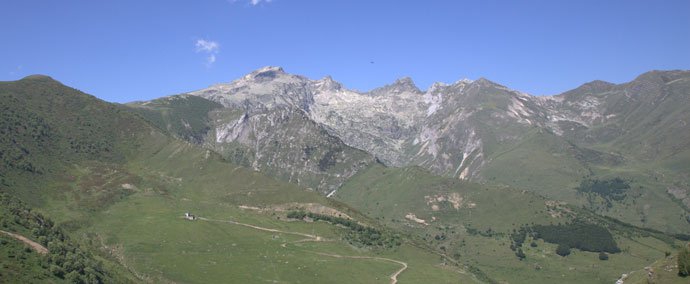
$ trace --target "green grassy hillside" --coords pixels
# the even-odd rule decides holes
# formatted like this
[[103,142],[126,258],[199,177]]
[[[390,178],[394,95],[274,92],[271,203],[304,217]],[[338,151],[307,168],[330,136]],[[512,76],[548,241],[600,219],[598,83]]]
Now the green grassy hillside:
[[149,122],[173,136],[196,143],[202,143],[205,136],[212,126],[209,120],[209,112],[215,109],[222,108],[221,104],[196,96],[182,95],[158,99],[148,102],[139,103],[141,102],[127,104],[131,109],[140,114]]
[[[443,266],[443,260],[430,250],[417,247],[414,242],[406,241],[391,250],[351,244],[345,237],[347,229],[323,222],[311,223],[286,219],[286,212],[275,209],[285,204],[315,203],[339,210],[368,226],[381,227],[378,223],[359,214],[343,204],[329,200],[317,193],[266,177],[257,172],[227,163],[213,153],[182,142],[164,144],[149,144],[142,148],[138,158],[129,161],[119,168],[107,168],[107,175],[98,174],[97,169],[100,165],[72,168],[64,174],[73,177],[54,181],[47,187],[50,192],[56,193],[42,210],[55,217],[75,235],[84,236],[111,258],[116,259],[143,280],[158,282],[202,283],[232,281],[249,282],[278,281],[312,283],[388,283],[388,277],[401,266],[391,262],[367,258],[376,257],[406,262],[409,267],[398,276],[401,282],[417,283],[429,279],[440,283],[473,281],[473,275],[462,267]],[[116,190],[127,187],[130,192],[122,200],[103,207],[74,205],[95,200],[78,188],[63,189],[75,185],[74,181],[94,177],[89,187],[104,190]],[[229,220],[282,231],[284,233],[269,232],[223,222]],[[297,242],[306,238],[295,233],[317,235],[329,241],[319,242]],[[188,221],[181,217],[186,211],[213,221],[200,220]],[[354,257],[365,257],[361,259],[337,258],[326,254]],[[262,208],[262,211],[241,208]]]
[[[31,76],[21,80],[10,82],[0,82],[0,169],[1,185],[16,189],[22,184],[31,185],[34,178],[49,177],[60,173],[65,166],[86,161],[97,161],[101,163],[120,164],[135,154],[137,147],[154,129],[137,115],[130,113],[120,106],[104,102],[94,97],[63,85],[49,77],[41,76]],[[32,205],[38,205],[41,193],[33,191],[41,189],[37,186],[28,186],[14,192],[22,197]]]
[[[46,258],[29,251],[16,241],[3,236],[0,272],[4,279],[20,282],[75,282],[78,276],[85,282],[152,282],[215,283],[222,282],[389,283],[393,276],[402,283],[436,282],[440,283],[475,282],[477,278],[463,267],[451,265],[435,252],[338,202],[327,199],[319,193],[276,180],[260,173],[225,161],[220,155],[171,137],[159,125],[152,125],[139,114],[117,105],[105,103],[46,77],[32,77],[14,82],[3,82],[0,88],[3,121],[2,160],[0,192],[29,204],[20,211],[47,217],[29,217],[30,223],[15,222],[16,207],[3,205],[2,222],[7,230],[45,244],[51,254],[60,254],[69,261],[51,257]],[[351,237],[363,233],[325,221],[312,222],[287,218],[289,208],[335,212],[349,216],[362,227],[386,235],[397,235],[398,242],[391,247],[364,244]],[[192,221],[183,219],[184,212],[191,212],[200,218]],[[58,236],[65,245],[52,244],[53,236]],[[76,265],[73,258],[86,266]]]
[[[666,190],[669,185],[684,186],[680,172],[607,153],[605,147],[582,148],[550,133],[536,130],[524,132],[525,143],[511,146],[495,144],[490,159],[497,162],[487,168],[485,185],[431,175],[421,168],[389,168],[379,164],[366,165],[335,192],[335,200],[283,180],[287,177],[267,170],[272,176],[229,161],[226,153],[219,154],[191,142],[209,130],[207,119],[218,105],[179,96],[145,106],[128,107],[104,102],[45,77],[33,76],[15,82],[0,82],[0,156],[1,230],[21,235],[47,247],[48,255],[40,255],[6,233],[0,239],[0,275],[11,282],[93,282],[216,283],[220,282],[357,283],[503,283],[611,283],[624,274],[668,262],[664,253],[676,251],[688,238],[684,203],[674,201]],[[657,163],[683,169],[683,156]],[[294,137],[299,116],[282,121]],[[347,171],[336,155],[323,166]],[[328,146],[320,146],[314,155],[328,157]],[[285,152],[295,158],[310,154],[300,149],[299,153]],[[197,216],[193,221],[184,219],[186,211]],[[488,184],[516,184],[515,188]],[[285,146],[274,145],[278,151],[287,151]],[[284,166],[279,173],[292,171]],[[641,228],[658,228],[665,232]]]
[[[661,233],[650,231],[615,222],[565,203],[541,197],[527,191],[465,182],[434,176],[423,170],[416,168],[392,169],[377,165],[354,177],[337,192],[336,198],[390,226],[416,236],[429,246],[463,264],[477,267],[496,281],[515,283],[608,283],[615,282],[622,273],[643,268],[653,262],[663,258],[665,251],[672,251],[683,242]],[[558,242],[574,244],[565,237],[577,234],[580,229],[583,235],[575,237],[584,249],[589,245],[602,245],[609,231],[613,241],[622,252],[608,253],[608,260],[599,260],[597,248],[590,251],[572,248],[566,257],[556,254]],[[543,228],[550,228],[557,234],[561,234],[563,241],[549,238]],[[596,231],[604,232],[602,236],[594,236]]]
[[[526,135],[527,139],[516,145],[506,145],[499,148],[489,157],[490,162],[482,172],[482,178],[489,184],[503,184],[537,193],[553,199],[565,201],[577,206],[584,206],[600,214],[616,218],[639,226],[652,228],[675,233],[690,233],[690,224],[687,220],[687,206],[668,193],[669,188],[687,188],[687,183],[673,171],[652,162],[642,162],[633,158],[627,159],[620,155],[609,153],[602,147],[600,151],[578,146],[547,131],[535,129]],[[581,182],[590,179],[608,180],[617,178],[624,179],[630,183],[630,187],[621,193],[620,199],[605,201],[601,196],[581,194],[577,189]],[[682,162],[678,161],[675,167],[683,167]]]
[[[19,200],[5,193],[0,192],[0,266],[0,278],[6,283],[34,283],[38,282],[57,283],[104,283],[108,282],[133,283],[137,280],[127,271],[116,262],[93,253],[77,239],[73,239],[51,220],[40,213],[33,211]],[[43,247],[45,253],[24,243],[17,236],[24,237]]]

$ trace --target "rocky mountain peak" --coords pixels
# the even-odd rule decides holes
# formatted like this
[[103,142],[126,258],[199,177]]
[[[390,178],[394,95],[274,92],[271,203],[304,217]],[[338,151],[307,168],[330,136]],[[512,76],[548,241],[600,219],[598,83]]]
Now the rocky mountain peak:
[[414,82],[411,77],[406,76],[396,79],[396,80],[393,85],[410,86],[415,86]]
[[248,80],[253,80],[259,82],[263,82],[272,80],[281,75],[286,74],[282,67],[272,66],[267,66],[256,70],[245,76],[244,78]]
[[383,87],[377,88],[369,92],[370,95],[375,96],[393,94],[398,94],[406,92],[413,93],[423,93],[415,84],[413,80],[409,77],[404,77],[397,79],[394,83],[386,85]]
[[596,80],[589,82],[582,85],[572,91],[566,93],[566,94],[571,92],[582,93],[593,93],[604,92],[610,90],[615,84],[608,82],[599,80]]
[[[462,86],[471,84],[475,81],[474,80],[466,79],[468,78],[465,78],[458,80],[448,86]],[[446,85],[445,83],[444,85]]]
[[251,73],[259,73],[270,72],[285,73],[284,69],[282,67],[276,66],[265,66],[254,71]]
[[482,77],[478,79],[470,82],[469,84],[473,84],[478,86],[487,87],[503,87],[503,86],[497,83],[487,79],[483,77]]
[[616,84],[600,80],[595,80],[582,85],[597,90],[605,90]]
[[338,82],[334,80],[331,76],[327,76],[315,82],[316,87],[322,90],[328,90],[337,91],[342,89],[342,85]]
[[403,91],[417,92],[421,92],[415,84],[412,78],[406,76],[401,78],[397,79],[392,86],[394,86],[399,89]]
[[433,93],[438,91],[442,89],[443,88],[448,86],[448,84],[441,82],[434,82],[429,88],[427,91],[427,93]]

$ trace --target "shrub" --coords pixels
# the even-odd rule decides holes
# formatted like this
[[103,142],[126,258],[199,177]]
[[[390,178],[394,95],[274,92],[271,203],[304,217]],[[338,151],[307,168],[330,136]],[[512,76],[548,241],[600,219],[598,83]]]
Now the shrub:
[[589,194],[595,194],[604,199],[608,207],[612,207],[612,201],[622,201],[626,195],[626,191],[631,188],[629,182],[617,177],[612,179],[589,179],[582,180],[577,190],[579,192]]
[[600,252],[598,258],[599,256],[599,260],[608,260],[609,258],[608,254],[604,252]]
[[525,228],[520,228],[519,230],[515,231],[511,234],[511,238],[517,247],[520,247],[524,242],[526,238],[527,232]]
[[556,253],[559,255],[564,257],[570,254],[571,253],[571,249],[569,245],[565,244],[559,244],[556,250]]
[[683,249],[682,248],[678,254],[677,260],[678,272],[678,276],[686,277],[690,275],[690,245],[686,245]]
[[287,213],[287,218],[294,219],[304,219],[307,215],[307,213],[303,211],[291,211]]
[[521,260],[522,260],[527,257],[526,256],[522,250],[523,249],[517,249],[517,252],[515,253],[517,257]]

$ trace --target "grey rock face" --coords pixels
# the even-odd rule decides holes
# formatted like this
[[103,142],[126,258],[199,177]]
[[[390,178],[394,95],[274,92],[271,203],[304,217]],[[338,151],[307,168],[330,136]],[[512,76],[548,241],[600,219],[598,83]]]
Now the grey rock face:
[[373,157],[365,152],[344,145],[338,138],[331,135],[309,119],[302,110],[287,106],[277,106],[273,108],[256,108],[226,109],[212,113],[215,128],[209,132],[206,146],[225,156],[235,162],[290,182],[324,192],[332,192],[360,169],[373,161]]
[[[410,78],[402,78],[393,83],[366,93],[360,93],[347,89],[329,77],[318,80],[310,80],[301,76],[291,75],[276,67],[264,67],[228,84],[220,84],[189,94],[203,97],[223,104],[226,108],[242,114],[234,120],[224,121],[218,120],[215,126],[215,144],[235,142],[248,145],[253,144],[241,139],[239,127],[248,119],[259,113],[265,115],[283,108],[303,112],[305,116],[347,145],[373,154],[381,161],[392,166],[421,165],[435,172],[465,179],[477,176],[486,158],[483,142],[489,134],[483,130],[485,122],[506,128],[517,128],[514,133],[506,132],[488,139],[503,141],[519,139],[520,128],[543,124],[544,115],[530,96],[509,89],[484,79],[473,82],[465,79],[450,85],[438,83],[425,92],[418,89]],[[274,128],[278,123],[267,120],[266,124]],[[272,128],[267,126],[263,131],[270,132]]]
[[[643,120],[640,109],[652,111],[647,105],[658,105],[681,96],[669,91],[672,84],[676,89],[686,85],[690,73],[683,71],[648,73],[627,84],[616,85],[601,81],[595,81],[557,96],[537,97],[516,91],[482,78],[475,81],[464,79],[451,84],[435,83],[426,91],[419,90],[410,78],[402,78],[391,84],[365,93],[349,90],[328,76],[318,81],[287,73],[278,67],[264,67],[230,83],[218,84],[189,94],[220,103],[225,108],[213,112],[214,119],[206,143],[211,147],[229,155],[239,151],[231,145],[242,145],[248,154],[242,156],[246,163],[259,170],[265,170],[269,167],[289,179],[307,180],[300,172],[319,172],[314,161],[307,162],[291,153],[303,153],[308,149],[348,149],[337,155],[343,162],[353,164],[366,163],[365,154],[354,154],[357,148],[371,154],[389,166],[419,165],[436,173],[463,179],[481,179],[482,168],[501,159],[498,152],[520,143],[535,131],[559,137],[563,141],[573,141],[585,145],[615,141],[626,135],[626,131],[637,127]],[[347,166],[348,171],[332,172],[314,187],[329,192],[344,179],[335,178],[336,182],[325,182],[337,176],[347,176],[356,172],[356,166]],[[271,142],[282,146],[272,147]],[[288,170],[275,170],[280,168],[292,168]]]

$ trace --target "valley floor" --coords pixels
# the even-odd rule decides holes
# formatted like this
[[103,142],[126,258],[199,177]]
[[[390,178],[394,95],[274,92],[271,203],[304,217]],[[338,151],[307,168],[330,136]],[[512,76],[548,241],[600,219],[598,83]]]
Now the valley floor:
[[[215,220],[202,217],[198,217],[199,220],[215,222],[221,222],[243,226],[263,231],[275,233],[287,234],[307,237],[308,238],[291,242],[282,243],[280,247],[286,248],[287,244],[302,243],[300,242],[311,241],[317,242],[324,241],[331,241],[333,240],[328,240],[316,235],[307,234],[296,232],[285,231],[267,228],[239,222],[228,220]],[[320,252],[314,252],[313,253],[324,256],[328,256],[337,258],[354,259],[366,259],[377,260],[396,263],[401,265],[402,267],[391,275],[390,274],[391,284],[394,284],[398,282],[397,277],[408,268],[408,264],[405,262],[388,258],[364,256],[352,256]]]

